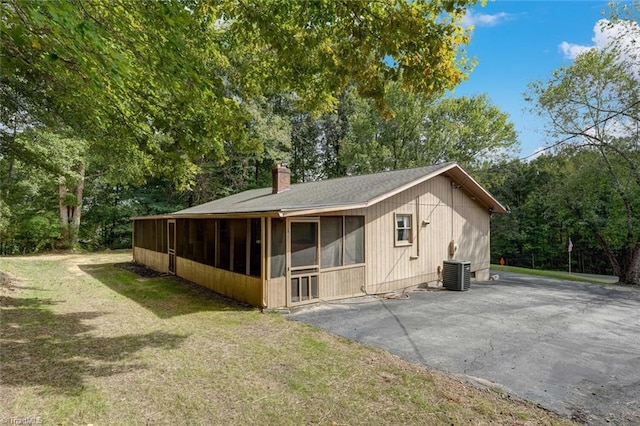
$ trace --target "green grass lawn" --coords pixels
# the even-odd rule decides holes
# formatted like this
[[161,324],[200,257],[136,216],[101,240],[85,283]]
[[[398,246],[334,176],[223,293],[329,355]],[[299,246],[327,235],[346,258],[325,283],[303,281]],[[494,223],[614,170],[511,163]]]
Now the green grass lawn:
[[3,418],[37,417],[45,424],[117,425],[122,424],[332,424],[447,424],[571,424],[529,403],[511,399],[494,390],[477,388],[459,380],[404,361],[384,351],[359,344],[277,315],[230,303],[207,290],[171,277],[144,278],[112,264],[130,261],[130,253],[116,253],[0,258],[1,345],[0,414]]
[[588,277],[586,277],[574,274],[569,274],[568,272],[552,271],[532,269],[520,267],[506,266],[491,264],[491,270],[497,271],[514,272],[546,277],[581,282],[586,282],[604,284],[611,284],[612,282],[607,280]]

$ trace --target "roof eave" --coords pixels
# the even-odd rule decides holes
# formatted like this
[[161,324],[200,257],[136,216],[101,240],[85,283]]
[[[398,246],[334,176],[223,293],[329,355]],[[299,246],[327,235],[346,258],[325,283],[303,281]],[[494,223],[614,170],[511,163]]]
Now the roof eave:
[[503,205],[461,167],[455,161],[444,165],[440,168],[432,172],[373,199],[367,202],[365,207],[376,204],[402,192],[419,184],[427,181],[439,175],[447,174],[459,184],[479,199],[488,209],[492,213],[505,214],[509,212]]
[[328,213],[349,210],[359,209],[368,207],[370,203],[362,203],[358,204],[346,204],[330,206],[318,206],[310,208],[302,209],[283,209],[279,211],[279,217],[292,217],[308,215]]
[[292,217],[366,208],[385,200],[439,175],[446,175],[455,181],[471,194],[491,212],[501,214],[508,213],[508,210],[471,176],[454,161],[446,164],[430,173],[425,175],[369,200],[361,203],[302,207],[294,207],[287,209],[283,209],[263,211],[212,213],[214,212],[181,214],[178,212],[165,215],[136,217],[132,219],[159,219],[182,218],[200,218],[263,217]]
[[473,195],[487,207],[491,213],[504,214],[508,213],[510,211],[502,205],[496,198],[463,169],[457,165],[451,168],[446,171],[450,178],[451,178]]
[[461,168],[454,162],[443,165],[444,166],[440,168],[430,173],[412,181],[398,187],[393,190],[374,198],[366,203],[368,207],[369,206],[376,204],[400,193],[419,184],[429,180],[437,176],[442,174],[455,167]]
[[279,212],[277,211],[265,211],[261,212],[257,211],[255,212],[220,213],[198,213],[178,214],[174,213],[161,215],[132,217],[131,220],[141,220],[164,219],[174,219],[213,218],[247,218],[270,217],[280,217]]

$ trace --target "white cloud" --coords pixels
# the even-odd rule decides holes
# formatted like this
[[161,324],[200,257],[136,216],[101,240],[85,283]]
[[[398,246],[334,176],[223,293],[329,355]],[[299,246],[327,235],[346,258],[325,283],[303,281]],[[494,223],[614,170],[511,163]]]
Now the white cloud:
[[495,14],[487,14],[477,13],[472,10],[468,10],[464,17],[462,19],[462,25],[466,27],[473,26],[484,26],[488,27],[490,26],[494,26],[503,21],[511,17],[509,13],[502,12]]
[[587,51],[594,48],[594,46],[585,46],[571,43],[564,41],[558,46],[566,58],[574,60],[578,55]]
[[559,45],[560,51],[569,59],[574,59],[580,54],[588,50],[593,49],[603,50],[609,47],[616,46],[631,56],[638,56],[640,53],[640,27],[637,22],[631,21],[622,21],[615,23],[611,23],[605,19],[597,21],[594,27],[594,35],[592,38],[593,45],[589,46],[581,45],[564,41]]
[[546,151],[550,148],[546,147],[537,147],[532,154],[529,155],[525,157],[526,161],[530,162],[543,155],[546,155]]

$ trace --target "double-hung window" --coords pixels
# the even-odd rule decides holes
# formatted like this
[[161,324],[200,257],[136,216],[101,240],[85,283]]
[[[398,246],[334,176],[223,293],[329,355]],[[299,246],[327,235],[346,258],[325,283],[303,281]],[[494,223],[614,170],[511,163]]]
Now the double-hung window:
[[412,244],[413,240],[412,229],[412,214],[395,214],[395,245],[397,246],[408,245]]

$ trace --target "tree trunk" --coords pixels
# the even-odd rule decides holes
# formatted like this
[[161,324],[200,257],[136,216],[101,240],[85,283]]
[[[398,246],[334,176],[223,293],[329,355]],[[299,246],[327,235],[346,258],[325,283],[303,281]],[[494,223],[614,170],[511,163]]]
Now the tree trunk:
[[75,201],[72,205],[67,205],[67,195],[71,192],[67,184],[67,180],[64,176],[59,177],[59,213],[62,232],[63,246],[75,245],[78,243],[79,231],[81,220],[81,214],[84,188],[85,172],[85,166],[82,162],[78,167],[77,171],[78,175],[78,180],[74,191]]
[[65,177],[61,176],[58,178],[59,194],[59,215],[61,227],[61,233],[63,244],[66,246],[69,242],[69,214],[68,209],[65,202],[67,191],[66,181]]
[[5,193],[4,195],[7,200],[10,194],[10,190],[13,177],[13,169],[15,160],[12,155],[9,159],[9,165],[7,171],[7,175],[5,184],[6,186]]
[[634,285],[640,285],[640,238],[636,243],[628,258],[629,259],[628,263],[623,266],[624,272],[620,277],[620,282],[627,284]]
[[73,245],[77,245],[79,240],[79,231],[81,220],[81,216],[83,200],[83,196],[85,176],[85,166],[82,162],[78,167],[77,173],[79,177],[75,192],[76,200],[76,205],[72,209],[72,227],[71,242]]
[[600,233],[594,228],[592,228],[592,232],[600,246],[603,250],[611,266],[612,266],[614,275],[619,277],[620,280],[623,280],[623,269],[620,265],[615,255],[611,250],[606,242]]

